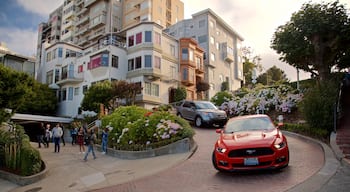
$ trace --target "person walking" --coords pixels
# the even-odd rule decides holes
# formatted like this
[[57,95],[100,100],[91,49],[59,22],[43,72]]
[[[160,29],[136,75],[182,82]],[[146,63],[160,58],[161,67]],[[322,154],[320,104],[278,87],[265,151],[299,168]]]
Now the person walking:
[[79,146],[79,154],[84,153],[85,153],[84,140],[85,134],[84,136],[84,131],[83,127],[80,127],[80,128],[77,134],[77,142]]
[[38,148],[41,148],[41,144],[45,145],[43,146],[46,147],[46,142],[44,141],[44,137],[46,130],[45,132],[45,127],[43,122],[41,122],[39,128],[37,136]]
[[59,153],[60,151],[60,140],[63,134],[62,128],[59,125],[61,124],[57,123],[55,127],[54,127],[52,131],[53,137],[54,142],[55,146],[54,152],[57,153],[55,152]]
[[105,128],[102,133],[102,141],[101,146],[102,150],[102,154],[106,154],[107,150],[108,133],[108,128]]
[[96,141],[96,134],[95,134],[93,129],[89,129],[88,132],[88,145],[87,143],[88,147],[88,150],[83,160],[86,161],[87,161],[87,158],[90,152],[91,152],[95,160],[97,158],[94,151],[94,145]]
[[46,125],[45,136],[46,147],[49,148],[49,144],[52,137],[51,127],[50,129],[51,125],[49,123]]
[[59,123],[60,128],[61,126],[62,132],[61,140],[63,144],[63,146],[65,146],[64,132],[64,130],[65,132],[64,127],[62,123]]
[[70,132],[72,140],[71,144],[73,145],[77,144],[77,133],[78,131],[76,127],[72,127],[74,128],[71,128]]

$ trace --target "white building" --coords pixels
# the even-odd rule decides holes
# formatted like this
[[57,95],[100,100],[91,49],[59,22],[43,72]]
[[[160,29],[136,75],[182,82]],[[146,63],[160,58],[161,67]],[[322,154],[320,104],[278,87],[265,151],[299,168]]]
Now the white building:
[[183,20],[167,28],[165,31],[178,39],[184,37],[191,37],[197,40],[199,44],[205,51],[206,57],[204,61],[205,71],[205,81],[210,84],[210,89],[206,96],[208,100],[221,90],[221,86],[223,82],[229,82],[229,90],[235,90],[241,87],[243,79],[243,65],[241,49],[241,45],[243,38],[215,13],[211,9],[207,9],[192,15],[192,19]]

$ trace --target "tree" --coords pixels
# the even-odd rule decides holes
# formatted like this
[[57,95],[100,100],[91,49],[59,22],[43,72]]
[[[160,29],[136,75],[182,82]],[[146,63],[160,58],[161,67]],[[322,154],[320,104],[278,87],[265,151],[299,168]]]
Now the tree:
[[29,88],[29,91],[26,97],[25,96],[25,101],[23,105],[19,107],[18,112],[20,113],[24,113],[42,115],[55,115],[57,107],[57,98],[54,90],[50,89],[47,84],[42,84],[36,81],[33,84],[33,86]]
[[85,110],[94,111],[98,113],[100,109],[100,104],[102,104],[109,109],[110,105],[110,101],[113,97],[112,93],[112,89],[111,82],[109,81],[102,81],[104,82],[99,82],[95,84],[94,84],[89,88],[85,94],[81,104],[82,110]]
[[261,59],[259,56],[253,56],[253,52],[251,48],[249,47],[244,47],[242,48],[243,56],[243,61],[244,59],[243,66],[243,70],[244,80],[245,78],[244,86],[247,86],[252,84],[252,81],[253,73],[255,73],[257,69],[257,71],[261,71],[262,69],[262,67],[260,63]]
[[6,67],[2,64],[0,64],[0,123],[9,120],[13,113],[14,113],[25,103],[27,94],[30,90],[29,88],[33,86],[35,80],[27,74],[22,72],[18,72]]
[[203,92],[209,90],[210,86],[207,82],[202,81],[198,81],[200,82],[197,82],[196,87],[196,92]]
[[337,67],[339,70],[350,66],[350,20],[347,14],[347,10],[337,0],[336,2],[321,4],[303,4],[302,8],[297,12],[292,14],[291,20],[284,25],[278,27],[274,34],[272,41],[271,48],[281,55],[280,60],[281,60],[295,67],[311,73],[316,76],[321,81],[329,79],[329,75],[332,67]]
[[132,105],[134,104],[136,99],[136,95],[141,93],[142,89],[141,84],[139,83],[130,83],[126,81],[122,80],[118,80],[120,81],[114,81],[112,84],[112,90],[113,100],[118,99],[116,98],[122,99],[126,99],[127,103]]
[[288,80],[284,71],[275,66],[269,68],[266,72],[258,76],[257,81],[259,83],[266,85],[272,85],[279,82],[284,82],[288,81]]

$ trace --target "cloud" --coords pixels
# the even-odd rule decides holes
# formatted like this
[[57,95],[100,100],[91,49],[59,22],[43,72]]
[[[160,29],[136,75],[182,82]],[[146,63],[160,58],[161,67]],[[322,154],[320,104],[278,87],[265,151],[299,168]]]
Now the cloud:
[[0,32],[1,36],[0,37],[0,41],[6,43],[8,48],[12,51],[25,56],[31,56],[35,55],[36,51],[37,37],[37,31],[30,29],[7,28],[0,28]]
[[21,6],[26,10],[33,13],[37,14],[43,17],[48,18],[50,13],[54,11],[56,9],[61,5],[63,5],[63,0],[17,0],[17,3]]

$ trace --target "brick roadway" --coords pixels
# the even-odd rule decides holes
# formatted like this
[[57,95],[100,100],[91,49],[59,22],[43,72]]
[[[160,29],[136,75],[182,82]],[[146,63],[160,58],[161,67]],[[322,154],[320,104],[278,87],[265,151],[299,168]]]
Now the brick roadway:
[[324,165],[324,155],[322,150],[318,145],[291,137],[287,137],[290,150],[290,163],[288,167],[281,171],[274,171],[246,173],[220,173],[213,168],[211,161],[211,157],[214,143],[218,136],[213,129],[196,129],[195,139],[198,145],[198,149],[191,158],[180,164],[165,171],[143,178],[126,183],[95,190],[97,192],[194,192],[237,191],[241,192],[246,191],[252,192],[253,191],[265,192],[276,191],[284,191],[302,182],[317,172]]

